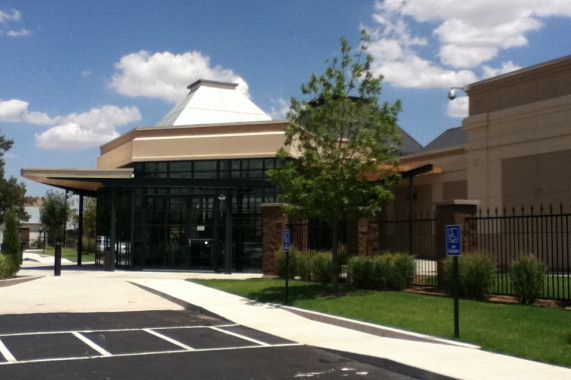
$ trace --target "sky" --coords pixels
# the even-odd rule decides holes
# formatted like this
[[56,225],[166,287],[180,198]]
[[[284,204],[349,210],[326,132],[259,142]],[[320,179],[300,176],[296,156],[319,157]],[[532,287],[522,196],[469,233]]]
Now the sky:
[[238,88],[275,120],[285,119],[291,97],[302,97],[300,87],[313,73],[322,74],[327,66],[326,61],[339,53],[340,38],[344,37],[356,48],[359,44],[360,30],[367,29],[372,37],[367,50],[373,57],[373,73],[384,77],[382,100],[392,102],[400,98],[404,107],[398,124],[424,146],[447,129],[460,126],[467,113],[467,99],[462,92],[452,103],[446,96],[451,86],[461,87],[481,80],[571,54],[571,7],[568,0],[288,0],[156,0],[51,0],[0,0],[0,133],[14,141],[14,146],[5,156],[6,176],[14,176],[27,185],[28,195],[42,196],[51,188],[20,178],[21,168],[95,168],[100,146],[136,127],[153,126],[187,95],[187,85],[199,79],[239,82]]

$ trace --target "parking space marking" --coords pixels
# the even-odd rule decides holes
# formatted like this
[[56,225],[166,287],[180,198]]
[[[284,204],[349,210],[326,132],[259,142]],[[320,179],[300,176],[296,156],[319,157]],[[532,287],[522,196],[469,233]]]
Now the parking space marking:
[[[74,360],[81,360],[105,357],[120,357],[183,353],[190,352],[233,350],[270,347],[276,347],[297,346],[302,345],[295,342],[279,344],[270,344],[257,339],[251,338],[245,335],[226,330],[223,328],[242,326],[237,324],[221,324],[214,326],[176,326],[144,328],[111,329],[101,330],[69,331],[53,331],[0,334],[0,353],[7,360],[4,362],[0,362],[0,366],[14,364],[21,364],[43,362]],[[13,355],[8,347],[2,341],[1,337],[7,337],[53,335],[51,334],[69,334],[88,346],[101,355],[76,355],[68,357],[62,357],[30,359],[19,360]],[[111,353],[84,335],[85,334],[101,332],[134,332],[141,331],[152,335],[181,348],[178,350],[154,351],[145,352],[123,353]],[[204,329],[206,328],[252,343],[252,345],[221,347],[212,347],[194,348],[175,339],[163,334],[159,330],[192,329]]]
[[8,363],[12,363],[17,362],[17,360],[12,354],[9,350],[4,344],[0,338],[0,352],[4,357],[7,362]]
[[182,348],[185,350],[190,351],[194,351],[195,349],[183,343],[176,340],[151,329],[143,329],[143,331],[158,337],[173,344]]
[[94,342],[83,335],[79,332],[72,332],[72,333],[75,337],[83,342],[99,353],[103,356],[108,357],[112,356],[112,354]]
[[237,333],[219,328],[215,326],[211,326],[210,328],[217,331],[245,340],[258,344],[262,346],[270,346],[270,345],[266,343]]

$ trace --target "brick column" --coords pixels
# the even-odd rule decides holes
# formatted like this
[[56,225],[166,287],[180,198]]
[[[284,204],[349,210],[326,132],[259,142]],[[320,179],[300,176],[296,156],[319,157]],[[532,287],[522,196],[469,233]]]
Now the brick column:
[[476,215],[479,201],[475,200],[452,200],[434,203],[436,207],[435,226],[436,229],[435,234],[435,257],[437,261],[438,286],[442,288],[444,276],[443,261],[446,257],[446,226],[456,224],[462,226],[463,246],[463,252],[466,252],[468,238],[470,234],[464,230],[465,226],[465,218]]
[[360,219],[355,221],[349,221],[347,224],[347,253],[352,256],[360,256],[373,255],[378,253],[377,242],[371,240],[369,235],[373,233],[369,219]]
[[288,217],[282,210],[282,203],[266,203],[262,205],[263,227],[263,273],[264,277],[277,277],[278,273],[277,270],[276,253],[282,249],[283,245],[283,231],[287,229]]

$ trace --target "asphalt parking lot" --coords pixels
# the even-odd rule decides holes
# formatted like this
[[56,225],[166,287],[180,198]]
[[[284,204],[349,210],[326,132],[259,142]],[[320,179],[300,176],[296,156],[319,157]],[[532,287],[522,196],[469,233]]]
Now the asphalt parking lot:
[[245,327],[220,318],[185,310],[168,310],[103,313],[61,313],[0,315],[0,379],[228,379],[291,379],[295,378],[330,379],[367,379],[412,379],[403,375],[335,353],[303,345]]

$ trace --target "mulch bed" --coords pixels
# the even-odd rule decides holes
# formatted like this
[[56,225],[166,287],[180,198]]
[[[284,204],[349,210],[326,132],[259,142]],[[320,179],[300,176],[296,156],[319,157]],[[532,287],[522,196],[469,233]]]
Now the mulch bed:
[[[447,297],[452,297],[449,293],[443,290],[434,287],[422,286],[414,286],[404,291],[411,293]],[[565,301],[549,299],[540,299],[531,306],[543,307],[566,310],[571,310],[571,301]],[[508,304],[519,304],[518,299],[513,296],[492,294],[487,300],[486,302]]]

